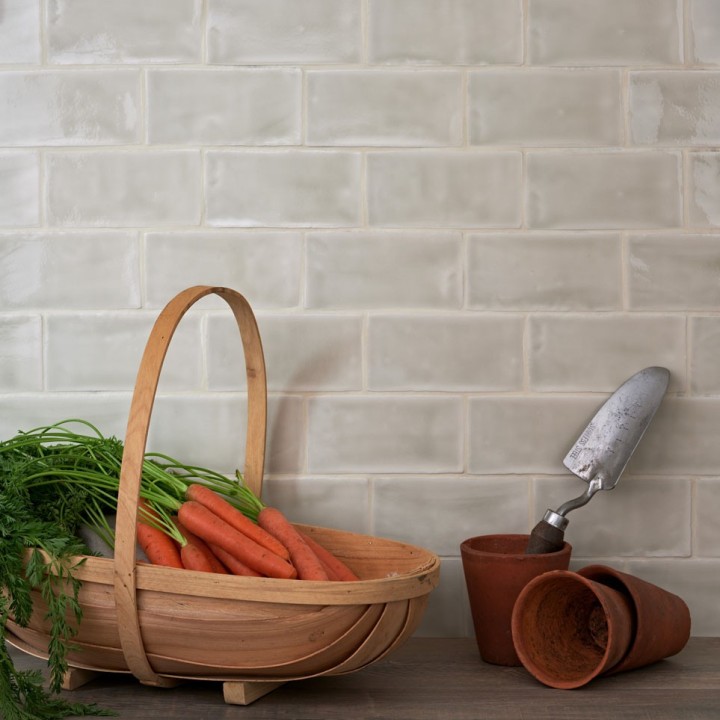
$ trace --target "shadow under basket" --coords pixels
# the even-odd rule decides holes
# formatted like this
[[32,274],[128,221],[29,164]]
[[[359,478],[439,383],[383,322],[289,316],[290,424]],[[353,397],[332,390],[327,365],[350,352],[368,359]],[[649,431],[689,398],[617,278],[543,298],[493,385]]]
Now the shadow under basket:
[[[154,397],[163,359],[174,330],[187,309],[203,296],[213,293],[225,299],[235,314],[243,343],[248,383],[248,417],[244,481],[259,496],[264,462],[266,416],[266,388],[263,356],[254,316],[243,296],[226,288],[197,286],[177,295],[158,317],[145,350],[133,396],[120,477],[115,558],[85,557],[75,576],[82,581],[79,599],[84,614],[68,657],[70,668],[63,687],[70,690],[93,678],[96,672],[131,673],[143,684],[171,688],[186,679],[222,681],[226,703],[247,704],[287,681],[357,671],[386,656],[409,638],[420,623],[430,593],[439,583],[440,560],[436,555],[424,549],[387,539],[308,525],[296,525],[345,562],[361,580],[348,582],[287,580],[204,573],[137,563],[134,554],[141,464]],[[27,628],[8,621],[8,643],[32,655],[47,659],[49,635],[45,603],[36,591],[32,618]]]

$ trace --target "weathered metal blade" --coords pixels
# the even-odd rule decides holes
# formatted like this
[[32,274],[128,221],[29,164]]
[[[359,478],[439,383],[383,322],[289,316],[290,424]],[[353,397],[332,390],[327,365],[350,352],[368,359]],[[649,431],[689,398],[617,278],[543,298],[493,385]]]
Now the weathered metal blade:
[[615,486],[632,454],[653,418],[667,390],[670,374],[665,367],[648,367],[635,374],[619,387],[600,409],[568,453],[563,463],[570,471],[587,482],[595,481],[601,489],[608,490]]

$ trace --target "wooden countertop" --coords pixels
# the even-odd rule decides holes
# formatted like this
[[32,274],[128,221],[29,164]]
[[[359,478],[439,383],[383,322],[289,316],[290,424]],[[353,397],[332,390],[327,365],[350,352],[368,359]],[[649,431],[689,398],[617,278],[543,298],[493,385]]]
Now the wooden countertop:
[[[220,682],[191,682],[170,690],[143,687],[128,675],[102,675],[69,695],[78,701],[96,702],[117,711],[120,718],[143,720],[208,719],[267,720],[424,720],[428,719],[483,720],[716,720],[720,719],[720,637],[716,638],[692,638],[682,653],[651,666],[623,674],[599,679],[581,689],[568,691],[551,689],[540,684],[522,668],[497,667],[481,662],[473,639],[445,639],[413,638],[383,661],[353,674],[287,683],[249,706],[225,705]],[[44,663],[11,648],[19,668],[44,667]]]

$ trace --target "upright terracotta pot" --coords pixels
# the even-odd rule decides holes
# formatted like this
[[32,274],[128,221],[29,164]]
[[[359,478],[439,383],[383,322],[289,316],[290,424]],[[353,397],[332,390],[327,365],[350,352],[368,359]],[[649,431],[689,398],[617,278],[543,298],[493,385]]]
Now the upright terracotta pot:
[[470,538],[461,543],[461,555],[476,638],[481,658],[488,663],[511,666],[517,666],[521,664],[513,644],[511,622],[514,603],[521,591],[530,580],[550,570],[568,569],[572,547],[567,543],[557,552],[542,554],[526,555],[525,551],[530,535],[514,534],[495,534]]
[[684,648],[690,636],[691,624],[690,612],[685,602],[678,596],[653,584],[628,574],[603,565],[593,565],[581,569],[577,572],[582,576],[617,590],[627,597],[632,605],[635,617],[635,630],[631,645],[625,657],[608,672],[612,674],[637,668],[676,654]]
[[515,605],[512,620],[512,631],[516,650],[525,668],[541,682],[551,687],[565,689],[581,687],[614,666],[626,655],[632,639],[634,628],[632,607],[622,593],[570,571],[552,571],[533,580],[521,592]]

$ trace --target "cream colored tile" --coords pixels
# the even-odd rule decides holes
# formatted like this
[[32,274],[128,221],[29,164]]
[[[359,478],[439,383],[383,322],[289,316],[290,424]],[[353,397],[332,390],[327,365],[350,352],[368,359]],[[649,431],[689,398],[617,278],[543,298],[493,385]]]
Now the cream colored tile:
[[0,318],[0,392],[12,392],[35,391],[42,389],[42,324],[40,316],[30,315],[8,315]]
[[468,472],[478,474],[516,474],[531,473],[568,474],[561,462],[602,403],[597,398],[579,397],[548,397],[484,397],[470,398],[468,432],[469,443]]
[[311,473],[419,472],[428,473],[460,471],[462,464],[462,404],[460,398],[449,397],[347,396],[315,396],[309,400],[308,468]]
[[396,478],[382,478],[373,480],[373,533],[430,549],[440,555],[459,555],[461,543],[467,538],[482,534],[501,533],[527,533],[529,502],[529,481],[523,478],[475,478],[454,476],[446,478],[410,477]]
[[155,225],[159,226],[199,224],[201,208],[200,155],[198,151],[170,150],[147,150],[143,151],[107,151],[68,153],[56,152],[47,155],[48,216],[51,223],[66,226],[125,227]]
[[[59,422],[69,418],[81,418],[93,424],[106,436],[124,437],[127,425],[131,393],[81,393],[77,392],[65,393],[28,393],[17,392],[2,396],[3,411],[0,415],[0,440],[7,440],[21,431],[27,431],[37,427]],[[82,425],[76,423],[69,426],[71,430],[89,435],[92,431]]]
[[330,152],[321,150],[264,152],[256,151],[218,151],[207,152],[206,172],[207,223],[216,226],[274,226],[329,227],[358,225],[360,221],[360,154],[353,152]]
[[713,316],[690,317],[688,321],[689,325],[690,391],[694,394],[720,395],[720,364],[717,359],[720,355],[720,318]]
[[[253,307],[294,307],[299,302],[302,249],[302,237],[297,233],[261,233],[223,232],[210,230],[201,232],[150,232],[145,239],[145,269],[148,305],[156,307],[164,305],[171,297],[185,288],[199,283],[233,288],[245,296]],[[222,301],[218,301],[218,307],[226,307]]]
[[462,299],[461,244],[460,234],[438,231],[433,233],[405,232],[310,233],[307,238],[306,287],[306,304],[313,308],[391,308],[410,307],[446,309],[459,308]]
[[614,314],[550,315],[533,315],[529,321],[529,375],[531,389],[543,392],[561,391],[572,392],[611,392],[637,371],[650,366],[666,366],[671,372],[670,391],[684,390],[686,383],[685,360],[685,320],[682,316]]
[[720,624],[717,611],[717,598],[720,593],[720,561],[709,559],[704,560],[688,559],[681,560],[661,559],[637,560],[629,561],[627,571],[632,574],[674,593],[683,599],[689,607],[691,618],[691,636],[720,636]]
[[682,64],[681,11],[677,0],[605,0],[601,4],[591,0],[529,0],[529,58],[531,63],[541,65],[651,65]]
[[696,63],[714,65],[720,64],[720,5],[714,0],[690,0],[690,25],[689,30],[691,38],[692,57]]
[[528,69],[490,70],[483,69],[469,72],[469,129],[470,143],[476,145],[569,146],[612,146],[622,144],[620,72],[612,70],[595,70]]
[[632,142],[642,145],[684,145],[703,146],[720,144],[720,72],[706,71],[669,71],[665,72],[630,72],[629,99],[630,130]]
[[529,152],[527,160],[528,183],[527,208],[527,222],[531,228],[593,229],[675,227],[681,224],[681,166],[679,154],[668,152],[643,152],[623,151],[601,152],[538,152]]
[[379,63],[428,64],[518,64],[522,62],[522,3],[518,0],[369,0],[369,53],[371,62]]
[[462,114],[461,73],[457,71],[424,70],[420,71],[389,70],[313,71],[307,72],[308,94],[308,143],[312,145],[433,146],[460,145],[462,141]]
[[[362,317],[358,315],[272,315],[257,315],[267,372],[268,390],[276,392],[315,391],[339,391],[360,390],[362,386]],[[244,389],[246,385],[242,364],[242,346],[234,317],[227,314],[208,317],[207,327],[208,358],[207,363],[208,385],[211,390],[229,390]]]
[[[50,314],[46,320],[46,367],[47,389],[53,391],[131,391],[134,386],[143,351],[156,316],[152,314],[96,312],[92,314]],[[202,367],[202,355],[200,337],[200,317],[185,317],[176,331],[164,362],[159,387],[160,391],[199,390],[201,385]]]
[[720,557],[720,527],[717,520],[720,515],[720,480],[716,478],[700,478],[695,481],[695,495],[694,499],[695,511],[695,524],[694,555],[702,557]]
[[368,154],[368,198],[370,225],[421,227],[518,227],[521,219],[520,195],[521,179],[521,155],[516,152],[456,152],[439,150],[423,152],[418,151],[373,153]]
[[307,412],[305,400],[301,397],[297,397],[289,395],[271,396],[268,400],[268,417],[266,451],[266,472],[278,474],[297,474],[305,471],[307,447]]
[[37,153],[24,151],[12,151],[4,152],[0,151],[0,226],[27,226],[38,225],[40,220],[40,180],[39,159]]
[[90,63],[140,63],[197,62],[201,56],[201,0],[125,0],[119,3],[112,0],[48,0],[47,25],[48,58],[51,62],[67,64]]
[[615,310],[621,307],[621,278],[620,237],[616,234],[476,234],[468,236],[467,282],[469,307],[488,310]]
[[150,70],[147,75],[148,129],[150,143],[270,145],[299,143],[301,115],[301,72],[295,69],[190,69],[174,70]]
[[[690,554],[691,487],[688,479],[640,478],[623,474],[613,490],[597,492],[588,504],[567,514],[569,524],[565,532],[565,539],[573,545],[573,554],[589,558],[609,556],[684,557]],[[569,478],[540,479],[535,481],[535,516],[539,522],[547,508],[557,510],[561,504],[584,493],[588,485],[582,480],[573,476]]]
[[0,234],[0,308],[10,310],[34,308],[65,308],[104,309],[137,308],[140,304],[140,285],[137,240],[134,234],[126,232],[39,232]]
[[720,465],[720,449],[717,440],[720,429],[720,402],[714,398],[666,397],[628,466],[628,471],[633,474],[682,476],[704,475],[715,476]]
[[246,405],[244,396],[233,394],[202,394],[186,395],[174,394],[156,396],[149,433],[147,449],[151,452],[160,452],[187,463],[209,468],[225,474],[233,474],[237,468],[242,471],[245,451]]
[[441,562],[440,584],[432,591],[428,599],[428,604],[419,626],[415,633],[416,637],[468,637],[473,635],[467,592],[461,560],[457,557],[442,557]]
[[524,316],[506,314],[493,316],[469,314],[443,314],[426,316],[404,315],[378,315],[370,317],[367,338],[368,387],[372,390],[485,391],[521,390],[523,379],[523,348]]
[[137,142],[141,110],[139,103],[140,77],[136,70],[118,70],[111,72],[76,70],[70,73],[59,71],[22,71],[0,72],[0,144],[11,146],[60,145],[103,145]]
[[[162,452],[180,460],[231,475],[238,469],[242,472],[244,468],[247,405],[244,395],[230,393],[187,394],[157,395],[147,446],[151,451]],[[296,473],[301,471],[304,454],[305,430],[302,399],[294,397],[270,398],[268,405],[268,430],[265,459],[265,470],[269,473]]]
[[369,481],[363,478],[310,477],[312,478],[269,478],[263,484],[263,500],[266,504],[278,507],[294,522],[333,528],[365,534],[369,533],[370,498]]
[[717,265],[720,248],[720,235],[657,235],[631,237],[629,243],[629,301],[632,309],[679,310],[699,309],[714,310],[720,300],[720,289],[717,282]]
[[690,224],[701,227],[720,227],[720,153],[714,152],[689,153],[690,170],[688,176],[689,193],[690,199],[688,212]]
[[301,3],[291,0],[267,0],[259,4],[253,0],[208,0],[207,34],[208,54],[210,63],[237,64],[312,63],[341,63],[359,61],[361,52],[361,8],[357,0],[305,0]]
[[2,11],[2,20],[0,24],[0,64],[39,63],[41,59],[40,38],[40,3],[23,0],[4,0]]

